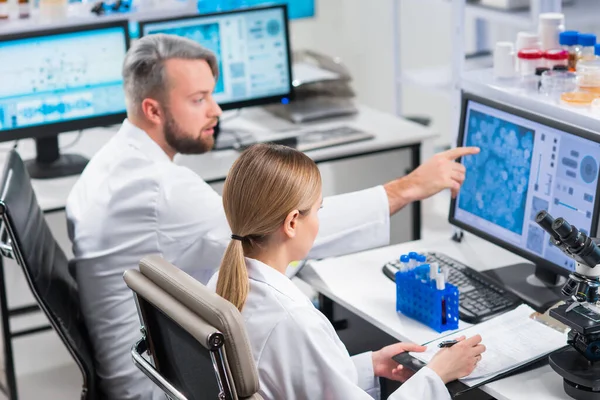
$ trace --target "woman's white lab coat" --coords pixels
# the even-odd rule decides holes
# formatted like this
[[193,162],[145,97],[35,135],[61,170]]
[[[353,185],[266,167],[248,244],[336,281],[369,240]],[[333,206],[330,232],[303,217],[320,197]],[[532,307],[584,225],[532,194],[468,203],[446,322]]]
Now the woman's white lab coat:
[[[301,292],[295,284],[283,274],[257,260],[246,258],[250,283],[250,291],[242,312],[253,353],[259,371],[260,393],[266,400],[285,399],[306,399],[343,400],[379,398],[378,379],[374,377],[371,352],[351,357],[330,323],[322,313],[315,308],[307,296]],[[451,399],[441,379],[430,369],[425,366],[388,398],[395,400],[438,400]],[[209,282],[208,287],[215,291],[218,273]]]

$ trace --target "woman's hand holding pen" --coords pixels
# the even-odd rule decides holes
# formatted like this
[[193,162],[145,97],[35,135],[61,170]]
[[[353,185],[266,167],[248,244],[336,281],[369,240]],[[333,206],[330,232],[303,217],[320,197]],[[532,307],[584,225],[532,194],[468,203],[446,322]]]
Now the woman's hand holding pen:
[[463,336],[457,339],[457,343],[449,347],[444,348],[439,351],[429,363],[427,367],[433,370],[442,380],[445,383],[467,376],[472,373],[478,363],[482,357],[482,353],[486,350],[485,346],[481,344],[482,339],[480,335],[476,335],[468,339]]

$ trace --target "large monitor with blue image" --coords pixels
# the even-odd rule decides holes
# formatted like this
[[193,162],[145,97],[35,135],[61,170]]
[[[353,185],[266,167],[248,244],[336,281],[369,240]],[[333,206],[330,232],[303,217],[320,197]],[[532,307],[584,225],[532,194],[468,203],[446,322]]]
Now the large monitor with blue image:
[[210,49],[216,54],[220,72],[213,96],[223,109],[230,109],[288,101],[292,94],[292,76],[287,14],[285,5],[253,8],[230,12],[196,16],[190,16],[140,22],[140,32],[142,36],[161,33],[182,36],[193,40]]
[[75,155],[60,155],[57,135],[64,132],[109,125],[122,122],[126,114],[122,74],[122,65],[129,45],[128,22],[124,20],[106,23],[37,30],[0,36],[0,141],[18,140],[31,137],[36,139],[37,149],[37,160],[26,163],[33,178],[52,178],[80,173],[86,165],[86,159]]
[[[559,275],[566,275],[575,268],[574,261],[563,253],[550,242],[550,237],[535,221],[536,214],[541,210],[547,210],[554,218],[563,217],[582,231],[595,236],[597,232],[599,204],[598,199],[599,182],[598,177],[600,154],[600,135],[500,103],[464,93],[463,97],[461,123],[458,141],[458,146],[478,146],[482,150],[478,155],[464,157],[461,161],[466,168],[466,178],[457,198],[452,201],[450,215],[451,223],[505,248],[533,262],[536,266],[535,274],[540,281],[549,285],[556,283]],[[516,281],[519,269],[526,268],[522,265],[509,272]]]

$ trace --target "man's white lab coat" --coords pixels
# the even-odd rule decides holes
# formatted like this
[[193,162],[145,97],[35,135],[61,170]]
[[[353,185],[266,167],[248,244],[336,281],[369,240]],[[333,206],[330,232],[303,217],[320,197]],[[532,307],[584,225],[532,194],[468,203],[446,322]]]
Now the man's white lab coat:
[[[132,363],[129,349],[140,336],[138,318],[131,291],[126,287],[122,276],[125,270],[135,268],[144,256],[157,253],[205,284],[217,269],[231,234],[224,213],[221,197],[197,174],[172,162],[164,152],[146,133],[125,120],[119,132],[92,159],[71,192],[66,207],[69,232],[76,261],[76,272],[82,308],[93,345],[102,387],[113,400],[150,398],[153,385]],[[320,232],[310,257],[316,258],[334,256],[384,245],[389,242],[389,204],[384,189],[380,186],[358,192],[325,198],[323,208],[320,212]]]
[[[253,355],[259,372],[260,394],[267,400],[285,399],[290,400],[303,400],[322,399],[330,400],[379,399],[379,383],[374,376],[371,352],[350,357],[330,322],[286,276],[258,260],[246,258],[250,286],[250,290],[242,312]],[[387,399],[394,400],[438,400],[451,399],[442,379],[426,366],[412,377]],[[208,287],[215,291],[218,273],[209,282]]]

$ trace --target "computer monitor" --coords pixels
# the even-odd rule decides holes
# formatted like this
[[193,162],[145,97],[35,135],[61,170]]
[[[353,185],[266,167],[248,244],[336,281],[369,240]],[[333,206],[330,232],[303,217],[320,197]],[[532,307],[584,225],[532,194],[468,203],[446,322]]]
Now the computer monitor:
[[198,11],[203,14],[225,11],[230,11],[247,7],[251,7],[274,4],[286,4],[288,7],[290,20],[297,19],[314,17],[315,13],[315,0],[198,0]]
[[87,162],[84,157],[77,155],[61,155],[58,144],[58,133],[121,123],[126,115],[122,75],[122,66],[129,42],[127,20],[93,25],[77,26],[20,33],[0,36],[0,93],[0,141],[9,141],[35,137],[37,154],[36,160],[27,160],[27,167],[32,178],[53,178],[81,173]]
[[574,270],[575,262],[553,245],[548,235],[534,220],[539,210],[547,210],[554,218],[563,217],[582,231],[595,236],[597,232],[599,211],[599,187],[600,135],[503,104],[463,93],[458,146],[478,146],[482,150],[479,154],[465,157],[459,161],[466,167],[466,179],[456,199],[451,202],[449,219],[451,223],[521,256],[535,264],[535,271],[529,263],[510,266],[491,271],[491,275],[530,304],[542,308],[558,299],[560,277]]
[[190,38],[216,53],[219,67],[219,76],[213,95],[218,104],[225,110],[281,102],[288,102],[292,94],[292,82],[291,61],[288,30],[287,9],[285,5],[269,6],[207,15],[182,17],[140,22],[140,36],[159,33],[172,34]]

